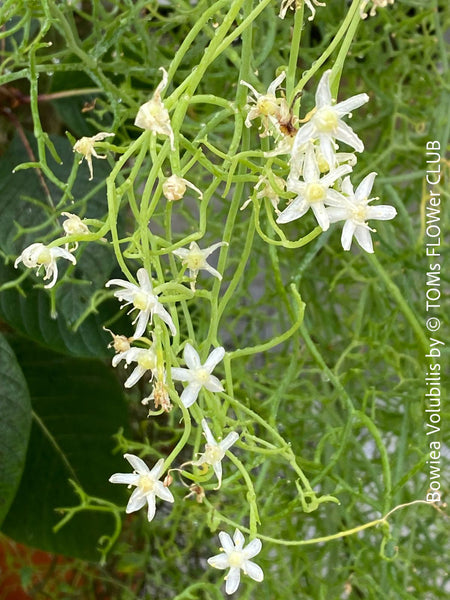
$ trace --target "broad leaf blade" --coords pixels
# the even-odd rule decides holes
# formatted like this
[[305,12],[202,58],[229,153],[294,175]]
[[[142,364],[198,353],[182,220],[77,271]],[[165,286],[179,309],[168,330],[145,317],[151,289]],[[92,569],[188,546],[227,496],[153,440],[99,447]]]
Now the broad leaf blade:
[[31,421],[31,406],[27,384],[13,351],[4,337],[0,333],[0,412],[1,416],[0,425],[0,526],[3,521],[15,496],[25,464],[25,457],[30,433]]
[[15,540],[44,550],[92,560],[100,558],[97,548],[99,537],[112,532],[112,517],[98,512],[81,512],[56,534],[51,530],[61,517],[55,509],[77,505],[79,501],[68,480],[75,480],[90,495],[106,499],[124,501],[119,491],[107,481],[109,476],[123,467],[121,456],[113,456],[114,441],[112,436],[122,427],[126,426],[127,412],[121,389],[111,370],[99,361],[69,358],[22,345],[17,351],[29,386],[33,408],[33,423],[24,475],[17,495],[4,524],[4,531]]

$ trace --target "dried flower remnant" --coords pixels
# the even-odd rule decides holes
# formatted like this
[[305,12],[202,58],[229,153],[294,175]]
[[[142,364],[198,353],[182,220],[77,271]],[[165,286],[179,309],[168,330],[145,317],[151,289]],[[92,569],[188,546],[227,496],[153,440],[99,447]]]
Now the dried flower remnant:
[[114,296],[121,301],[125,301],[125,306],[132,304],[131,313],[135,308],[139,311],[138,315],[133,322],[133,324],[137,323],[134,338],[138,338],[144,335],[148,322],[152,322],[154,314],[158,315],[168,326],[173,336],[176,334],[176,328],[170,315],[159,301],[157,296],[153,292],[153,287],[148,274],[145,268],[142,268],[137,271],[137,277],[139,286],[128,281],[119,279],[114,279],[107,282],[104,287],[115,285],[119,286],[124,289],[114,292]]
[[329,165],[335,165],[335,140],[341,141],[351,146],[358,152],[362,152],[364,148],[363,142],[341,118],[350,115],[351,111],[366,103],[369,99],[368,95],[364,93],[356,95],[344,101],[334,104],[332,99],[329,81],[331,70],[327,70],[323,75],[318,85],[316,93],[316,107],[310,114],[310,120],[299,128],[294,143],[292,151],[293,156],[298,152],[303,152],[303,146],[306,142],[318,139],[321,152]]
[[207,423],[206,419],[202,419],[201,423],[206,440],[205,452],[201,456],[200,458],[192,463],[194,466],[211,465],[219,483],[215,489],[219,489],[221,487],[222,477],[222,461],[225,456],[226,451],[238,440],[239,434],[235,432],[230,432],[223,440],[218,443],[215,439]]
[[346,220],[342,231],[341,242],[344,250],[350,250],[353,235],[361,247],[368,253],[373,253],[373,246],[370,232],[376,231],[370,228],[367,221],[371,219],[380,220],[388,220],[393,219],[396,215],[396,209],[388,205],[369,206],[369,202],[378,198],[369,198],[377,173],[373,172],[364,178],[354,192],[349,176],[345,178],[342,184],[342,191],[345,196],[343,202],[332,202],[327,209],[327,213],[331,223]]
[[225,532],[219,532],[222,553],[209,558],[207,562],[211,566],[218,569],[230,569],[225,577],[226,585],[225,590],[227,594],[232,594],[238,589],[240,582],[240,574],[241,570],[255,581],[260,582],[264,580],[264,574],[261,568],[250,559],[257,555],[261,550],[262,545],[260,540],[256,538],[251,541],[246,547],[244,547],[245,539],[242,533],[236,528],[233,539]]
[[83,155],[79,163],[80,163],[85,159],[88,165],[90,174],[89,181],[93,180],[93,171],[92,156],[99,159],[106,159],[107,155],[98,155],[95,149],[95,144],[100,141],[102,141],[108,137],[114,137],[114,133],[101,132],[91,137],[83,137],[74,144],[73,151]]
[[21,261],[27,268],[37,268],[37,275],[43,266],[45,270],[44,280],[52,279],[50,283],[44,286],[46,289],[53,287],[56,283],[58,275],[58,268],[56,262],[57,258],[63,258],[70,261],[75,265],[76,261],[75,257],[69,252],[63,248],[55,247],[50,248],[42,243],[33,243],[22,251],[21,255],[15,261],[14,266],[16,269]]
[[157,87],[151,99],[140,107],[135,119],[135,125],[142,129],[149,130],[157,134],[168,136],[170,141],[171,150],[175,150],[174,141],[174,133],[172,128],[168,111],[161,99],[161,92],[167,87],[168,81],[168,73],[163,67],[159,67],[163,74],[163,78]]
[[326,6],[326,2],[319,2],[319,0],[282,0],[280,9],[279,18],[284,19],[289,8],[292,8],[293,11],[298,10],[301,6],[302,2],[307,5],[311,12],[311,14],[308,18],[310,21],[314,19],[316,11],[315,6]]
[[[362,19],[366,19],[370,15],[371,17],[375,16],[378,8],[384,8],[388,6],[394,4],[394,0],[362,0],[360,8],[360,14]],[[370,1],[372,3],[372,7],[369,13],[365,12],[365,10]]]
[[211,374],[216,365],[223,359],[225,352],[223,347],[215,348],[202,366],[197,352],[188,342],[185,347],[183,357],[188,368],[180,368],[172,367],[171,371],[172,379],[189,383],[183,391],[180,399],[186,408],[190,407],[197,399],[199,392],[203,387],[209,391],[214,392],[220,392],[224,389],[219,379]]
[[276,90],[286,77],[286,73],[284,71],[270,84],[265,94],[260,93],[250,84],[243,80],[239,83],[249,88],[253,92],[254,98],[249,95],[247,100],[250,104],[250,108],[245,121],[246,127],[251,127],[251,121],[261,116],[263,131],[259,137],[267,137],[270,133],[270,124],[279,132],[280,123],[288,123],[291,117],[289,107],[285,99],[275,97]]
[[[64,231],[68,236],[75,235],[84,235],[90,233],[88,226],[75,214],[66,212],[62,212],[61,215],[67,217],[62,224]],[[73,251],[75,251],[78,247],[78,242],[74,242]],[[69,251],[69,244],[66,244],[65,248]]]
[[219,242],[209,247],[202,250],[194,240],[190,245],[189,249],[181,248],[171,252],[183,261],[181,263],[189,269],[189,275],[193,281],[191,281],[191,287],[192,291],[195,291],[195,285],[197,276],[200,270],[205,270],[221,281],[223,276],[215,269],[208,264],[206,258],[220,247],[229,244],[226,242]]
[[136,456],[131,454],[125,454],[124,457],[131,465],[134,469],[134,473],[117,473],[111,476],[109,480],[112,483],[118,483],[125,484],[129,486],[137,486],[130,498],[126,508],[126,513],[132,513],[142,508],[147,503],[148,507],[147,516],[149,523],[153,519],[156,509],[156,497],[171,503],[174,503],[174,497],[168,488],[159,480],[162,474],[164,459],[160,459],[151,470],[148,467],[143,460]]
[[155,410],[157,410],[160,408],[165,412],[169,412],[172,410],[173,406],[170,399],[169,393],[169,389],[164,380],[157,379],[154,385],[151,394],[140,402],[144,405],[147,405],[153,399]]
[[199,199],[203,198],[202,192],[193,184],[187,180],[183,178],[176,175],[172,175],[162,184],[162,190],[164,195],[168,201],[176,201],[181,199],[184,197],[187,187],[191,188],[199,194]]

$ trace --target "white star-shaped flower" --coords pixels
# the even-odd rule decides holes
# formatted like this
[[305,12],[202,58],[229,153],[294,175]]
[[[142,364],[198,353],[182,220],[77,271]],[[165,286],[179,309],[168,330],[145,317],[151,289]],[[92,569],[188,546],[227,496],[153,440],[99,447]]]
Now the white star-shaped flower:
[[159,480],[162,474],[164,459],[160,459],[151,470],[147,466],[143,460],[136,456],[131,454],[125,454],[124,457],[131,465],[134,469],[134,473],[117,473],[111,476],[109,480],[112,483],[119,483],[131,486],[137,486],[130,498],[126,508],[126,513],[131,513],[141,509],[147,502],[148,508],[147,518],[149,522],[153,519],[156,509],[156,497],[171,503],[174,503],[174,497],[168,488]]
[[[385,8],[389,4],[394,5],[394,0],[363,0],[360,7],[360,15],[362,19],[366,19],[369,15],[372,17],[376,15],[377,8]],[[373,5],[371,9],[369,14],[365,12],[366,6],[372,1]]]
[[163,193],[167,200],[171,201],[175,201],[179,200],[183,198],[187,187],[191,188],[199,194],[199,198],[202,199],[204,194],[193,184],[187,180],[174,174],[169,177],[166,180],[162,185],[162,189]]
[[181,248],[171,252],[183,261],[181,263],[189,269],[189,275],[193,280],[191,283],[191,289],[195,292],[195,284],[198,273],[201,269],[207,271],[221,281],[223,276],[215,269],[208,264],[206,258],[220,247],[229,244],[226,242],[219,242],[209,247],[202,250],[194,240],[190,244],[189,249]]
[[131,312],[135,309],[139,309],[139,314],[133,322],[134,325],[137,322],[136,330],[133,337],[136,338],[142,337],[145,332],[148,322],[152,322],[154,314],[158,315],[168,326],[173,336],[176,334],[176,328],[170,315],[159,301],[157,296],[153,292],[153,287],[148,274],[145,268],[140,268],[137,272],[137,277],[139,286],[125,280],[117,279],[110,280],[105,284],[105,288],[114,285],[124,288],[113,293],[120,301],[125,301],[125,306],[132,304]]
[[198,460],[194,461],[192,464],[196,466],[200,466],[204,464],[211,465],[218,479],[218,486],[214,489],[219,489],[222,481],[222,466],[221,462],[223,459],[227,450],[238,440],[239,434],[235,432],[231,432],[221,442],[217,443],[207,423],[206,419],[202,419],[201,423],[206,439],[205,451]]
[[314,6],[326,6],[325,2],[321,2],[318,0],[282,0],[280,9],[279,18],[284,19],[288,9],[291,8],[296,11],[300,5],[301,6],[300,2],[303,1],[307,5],[311,12],[311,14],[308,18],[309,21],[313,20],[316,12]]
[[153,379],[157,366],[157,358],[156,353],[152,347],[148,348],[138,348],[134,347],[114,357],[116,364],[120,361],[117,360],[120,355],[120,360],[125,359],[127,364],[128,365],[135,361],[137,364],[132,373],[124,383],[124,388],[129,388],[136,384],[144,375],[148,371],[150,370],[152,374],[150,380]]
[[296,136],[292,151],[293,155],[300,150],[304,143],[314,139],[319,139],[321,152],[330,166],[335,166],[335,140],[341,141],[351,146],[358,152],[362,152],[364,148],[363,142],[342,119],[345,115],[369,101],[369,96],[364,93],[356,95],[344,101],[334,104],[332,99],[329,81],[331,70],[327,70],[323,75],[318,85],[316,96],[316,108],[308,122],[301,126]]
[[171,149],[174,150],[174,133],[172,128],[168,111],[161,99],[161,92],[166,88],[168,81],[168,73],[163,67],[159,67],[163,74],[163,78],[157,87],[151,99],[139,108],[135,121],[135,125],[141,129],[150,130],[157,134],[168,136],[170,140]]
[[101,132],[91,137],[83,137],[74,144],[73,149],[74,152],[77,152],[83,155],[79,163],[80,163],[85,159],[88,165],[90,174],[89,181],[93,180],[93,173],[92,156],[99,159],[107,159],[106,155],[98,155],[95,150],[95,146],[96,142],[103,141],[105,138],[114,136],[114,133]]
[[387,205],[369,206],[369,203],[376,198],[369,198],[377,172],[372,172],[364,178],[354,192],[349,176],[345,178],[342,184],[342,191],[345,195],[344,202],[333,202],[331,206],[327,208],[327,213],[331,223],[345,220],[341,238],[343,249],[348,251],[351,246],[353,235],[359,244],[366,252],[373,253],[373,246],[370,232],[374,230],[369,227],[367,221],[371,219],[382,220],[389,220],[395,217],[397,213],[394,207]]
[[15,260],[14,266],[16,269],[21,261],[27,268],[37,268],[37,275],[43,266],[45,270],[44,280],[52,278],[51,282],[43,287],[48,288],[53,287],[56,283],[58,275],[58,270],[56,262],[57,258],[62,257],[76,265],[76,259],[72,254],[63,248],[55,247],[50,248],[42,243],[33,243],[22,251],[21,255]]
[[285,80],[286,73],[282,72],[269,86],[265,94],[260,93],[250,84],[243,80],[239,83],[249,88],[254,93],[254,98],[248,96],[247,101],[252,105],[247,115],[245,122],[246,127],[251,127],[251,121],[257,117],[261,117],[264,129],[260,137],[264,137],[270,134],[269,127],[271,123],[277,130],[280,122],[288,121],[290,113],[289,108],[285,99],[281,97],[277,98],[275,93],[277,88]]
[[227,594],[231,594],[235,592],[239,586],[241,570],[255,581],[260,582],[264,580],[264,574],[261,568],[255,563],[249,560],[258,554],[261,550],[262,545],[260,540],[255,538],[244,548],[245,539],[242,533],[236,528],[233,539],[225,532],[219,532],[222,553],[208,559],[208,564],[213,567],[219,569],[230,568],[225,578],[226,586],[225,590]]
[[297,197],[280,215],[277,219],[277,223],[287,223],[302,217],[311,207],[319,225],[325,231],[329,228],[330,222],[325,206],[330,200],[343,201],[342,195],[331,187],[337,179],[352,170],[351,165],[342,165],[321,177],[320,171],[313,147],[309,144],[306,154],[303,166],[303,173],[304,181],[299,181],[295,179],[288,179],[286,190],[297,193]]
[[203,387],[209,391],[214,392],[220,392],[224,389],[219,379],[211,374],[216,365],[223,359],[225,352],[223,347],[215,348],[211,353],[204,364],[202,365],[197,351],[188,343],[186,343],[183,355],[186,364],[188,368],[178,368],[174,367],[171,369],[172,379],[188,383],[187,387],[184,389],[180,398],[186,408],[190,407],[196,400],[200,391]]

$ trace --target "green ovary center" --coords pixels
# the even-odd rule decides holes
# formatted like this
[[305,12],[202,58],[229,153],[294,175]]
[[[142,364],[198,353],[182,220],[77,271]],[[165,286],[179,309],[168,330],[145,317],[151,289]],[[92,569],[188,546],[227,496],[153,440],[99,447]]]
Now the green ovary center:
[[205,260],[203,254],[194,252],[189,254],[186,258],[186,263],[187,267],[191,270],[198,270],[204,266],[205,264]]
[[152,351],[151,353],[150,351],[144,354],[138,358],[137,362],[139,366],[140,366],[147,370],[154,370],[156,367],[156,358]]
[[196,377],[197,381],[203,385],[208,381],[210,376],[209,372],[206,369],[202,368],[198,368],[196,372]]
[[353,209],[352,212],[352,220],[357,222],[364,223],[367,219],[367,207],[365,204],[361,204]]
[[312,183],[307,186],[305,193],[305,197],[307,201],[311,204],[318,202],[323,202],[326,197],[326,189],[320,184],[316,183]]
[[336,128],[338,124],[338,117],[335,112],[331,109],[323,109],[318,111],[314,118],[315,124],[319,132],[324,133],[329,133],[333,132]]
[[212,445],[206,444],[205,458],[207,463],[213,465],[221,461],[224,455],[223,451],[219,445]]
[[228,560],[230,567],[241,567],[244,560],[244,558],[242,552],[238,551],[233,551],[228,555]]
[[155,483],[154,479],[147,475],[143,475],[139,477],[138,485],[139,489],[144,493],[152,492],[154,489]]
[[277,114],[279,110],[278,104],[275,97],[267,96],[261,96],[257,101],[257,109],[260,114],[268,116]]
[[42,264],[47,265],[51,263],[52,259],[49,249],[45,248],[38,255],[36,260],[37,264],[42,265]]
[[135,308],[142,311],[146,310],[148,302],[148,298],[145,294],[141,292],[136,294],[133,300],[133,304]]

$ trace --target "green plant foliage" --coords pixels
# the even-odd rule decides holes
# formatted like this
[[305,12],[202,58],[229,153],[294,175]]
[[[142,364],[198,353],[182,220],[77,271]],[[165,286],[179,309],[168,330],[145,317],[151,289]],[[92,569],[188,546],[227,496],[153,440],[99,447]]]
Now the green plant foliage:
[[0,411],[2,416],[1,420],[0,445],[0,526],[3,521],[15,496],[23,472],[31,424],[31,406],[27,384],[13,351],[4,337],[0,334]]
[[[24,477],[2,529],[15,539],[65,554],[102,561],[102,577],[118,600],[216,600],[224,597],[223,571],[210,568],[206,560],[220,552],[219,532],[241,531],[247,544],[258,537],[263,547],[254,560],[265,571],[262,583],[242,574],[236,599],[360,600],[443,599],[449,578],[442,558],[448,550],[444,502],[430,501],[430,490],[448,490],[448,408],[444,395],[448,340],[448,210],[446,151],[450,129],[445,35],[450,22],[445,0],[351,0],[123,0],[43,1],[7,0],[0,7],[0,273],[0,317],[30,388],[34,418]],[[373,218],[356,210],[327,228],[319,224],[312,195],[305,215],[284,224],[279,216],[304,194],[309,150],[322,177],[332,165],[323,163],[329,122],[306,148],[296,143],[298,129],[317,123],[319,87],[329,69],[330,95],[338,103],[363,93],[365,101],[342,119],[361,139],[365,148],[343,159],[354,188],[376,171],[370,207],[390,206]],[[122,454],[140,456],[150,469],[163,458],[160,481],[170,488],[174,503],[156,497],[156,515],[149,523],[145,504],[123,520],[132,489],[107,482],[112,473],[129,473],[128,484],[152,497],[156,484],[134,470]],[[222,457],[223,479],[219,490],[214,450],[205,446],[205,419],[217,444],[235,431],[240,436]],[[350,251],[344,250],[343,220],[372,238],[374,253],[365,252],[353,237]],[[347,209],[352,200],[343,171],[330,187]],[[85,582],[86,589],[60,590],[61,598],[96,597],[95,582]],[[43,278],[52,250],[59,253],[56,285]],[[207,383],[188,407],[181,398],[192,381]],[[200,370],[212,351],[222,347],[225,354],[209,373]],[[187,373],[187,342],[199,353],[199,363]],[[31,258],[21,252],[36,242],[46,245],[43,255]],[[68,233],[65,213],[75,214],[79,229]],[[202,250],[212,247],[207,270],[194,244]],[[138,295],[144,272],[154,288]],[[430,401],[431,372],[441,391]],[[141,338],[135,333],[144,316],[149,318]],[[352,146],[338,139],[339,151],[349,154]],[[427,169],[439,175],[437,184],[427,182]],[[323,208],[329,217],[335,207],[329,197]],[[431,330],[428,318],[439,318],[439,328]],[[437,305],[427,306],[430,292]]]
[[94,560],[99,559],[98,545],[101,537],[114,531],[114,519],[99,508],[77,515],[66,525],[56,532],[52,530],[65,514],[58,510],[73,505],[78,500],[70,479],[91,496],[110,501],[120,500],[121,494],[107,482],[107,477],[99,477],[98,473],[106,467],[108,472],[115,472],[121,465],[121,459],[113,455],[114,445],[113,436],[126,421],[126,410],[121,389],[110,370],[98,361],[85,359],[69,359],[65,356],[52,353],[23,341],[15,348],[30,391],[33,414],[33,421],[23,477],[14,502],[3,525],[3,531],[20,542],[52,552]]

